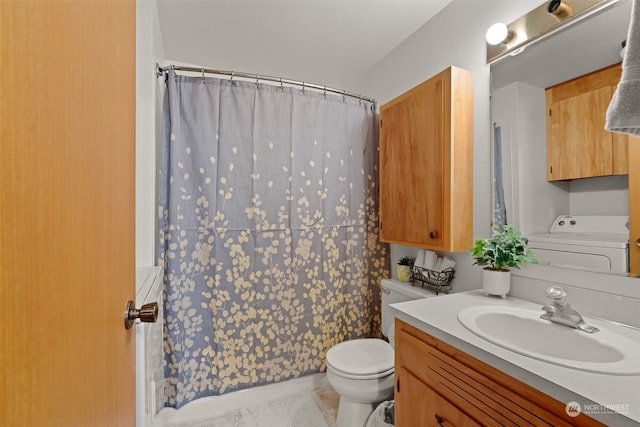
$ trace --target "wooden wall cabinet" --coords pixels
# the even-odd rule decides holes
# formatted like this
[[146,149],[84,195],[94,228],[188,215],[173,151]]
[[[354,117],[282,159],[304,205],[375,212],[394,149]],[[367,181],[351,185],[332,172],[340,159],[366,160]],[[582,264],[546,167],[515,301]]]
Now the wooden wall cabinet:
[[380,112],[380,239],[385,242],[448,251],[466,251],[472,244],[473,215],[472,211],[473,197],[473,130],[472,73],[456,67],[450,67],[382,106]]
[[583,413],[575,417],[569,417],[566,412],[566,405],[480,361],[396,318],[395,349],[395,427],[430,426],[561,426],[605,426]]
[[601,176],[628,174],[627,139],[626,135],[604,131],[606,111],[621,76],[621,64],[617,64],[545,89],[546,91],[547,123],[547,180],[552,181]]

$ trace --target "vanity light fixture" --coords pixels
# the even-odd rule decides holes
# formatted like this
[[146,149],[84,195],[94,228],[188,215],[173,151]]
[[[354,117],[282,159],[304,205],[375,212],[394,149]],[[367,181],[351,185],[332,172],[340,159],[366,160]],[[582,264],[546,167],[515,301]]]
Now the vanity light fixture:
[[551,0],[547,5],[547,12],[555,17],[559,20],[565,19],[573,15],[573,9],[570,4],[562,0]]
[[493,45],[506,44],[510,42],[514,37],[514,33],[508,29],[507,25],[503,23],[496,23],[491,25],[487,31],[485,37],[488,44]]
[[491,64],[509,55],[520,53],[524,48],[574,24],[585,18],[593,15],[618,2],[618,0],[582,0],[578,1],[558,0],[549,0],[520,18],[508,25],[500,24],[493,24],[486,33],[487,49],[487,63]]

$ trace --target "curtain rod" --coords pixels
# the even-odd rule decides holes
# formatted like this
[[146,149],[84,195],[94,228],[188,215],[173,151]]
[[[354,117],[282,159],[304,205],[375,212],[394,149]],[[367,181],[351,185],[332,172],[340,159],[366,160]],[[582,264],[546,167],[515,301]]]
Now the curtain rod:
[[162,67],[156,64],[156,77],[160,77],[170,70],[179,71],[196,72],[229,76],[231,79],[235,77],[267,81],[296,86],[301,86],[303,90],[309,88],[325,92],[329,92],[341,95],[344,97],[350,97],[369,102],[375,105],[376,99],[365,97],[361,95],[325,86],[306,82],[287,79],[279,77],[266,76],[257,74],[252,74],[240,72],[213,69],[182,66],[170,65]]

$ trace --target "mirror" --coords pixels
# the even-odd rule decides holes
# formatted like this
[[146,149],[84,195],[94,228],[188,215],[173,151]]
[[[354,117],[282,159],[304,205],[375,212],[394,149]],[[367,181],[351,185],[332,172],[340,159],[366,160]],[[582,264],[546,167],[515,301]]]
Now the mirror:
[[[491,65],[491,115],[493,124],[492,139],[493,184],[502,181],[503,185],[493,189],[493,224],[501,224],[503,217],[526,235],[546,234],[559,215],[606,215],[629,216],[629,183],[627,175],[621,175],[548,182],[546,175],[546,124],[545,89],[549,87],[621,62],[621,42],[626,39],[631,13],[632,0],[622,0],[597,14],[576,23],[528,47],[517,55],[507,57]],[[577,268],[596,271],[596,267],[572,267]]]

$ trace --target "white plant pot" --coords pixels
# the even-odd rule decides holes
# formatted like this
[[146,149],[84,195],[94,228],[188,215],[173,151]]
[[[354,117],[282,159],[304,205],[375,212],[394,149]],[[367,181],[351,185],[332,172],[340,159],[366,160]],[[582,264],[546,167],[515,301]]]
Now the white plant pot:
[[511,279],[510,271],[495,271],[483,269],[481,279],[483,289],[486,295],[499,295],[504,299],[509,291],[510,289],[510,277]]

